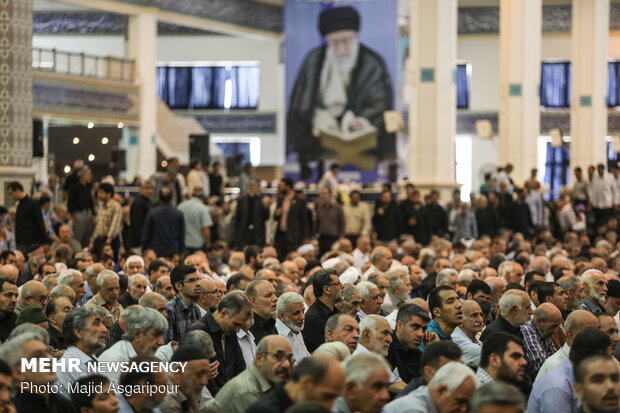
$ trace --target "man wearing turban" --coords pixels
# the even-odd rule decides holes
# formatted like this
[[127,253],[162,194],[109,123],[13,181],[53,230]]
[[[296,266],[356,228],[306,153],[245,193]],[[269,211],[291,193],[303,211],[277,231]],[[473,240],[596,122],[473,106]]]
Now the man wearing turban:
[[378,129],[378,144],[374,154],[383,157],[394,156],[394,135],[386,133],[383,117],[383,112],[392,108],[392,86],[388,70],[381,56],[359,42],[360,16],[354,8],[348,6],[328,9],[320,14],[318,28],[326,44],[311,50],[303,62],[292,91],[287,122],[287,138],[292,148],[298,152],[303,174],[309,160],[316,159],[322,155],[319,143],[320,130],[331,129],[339,129],[344,117],[344,131],[357,131],[372,125]]

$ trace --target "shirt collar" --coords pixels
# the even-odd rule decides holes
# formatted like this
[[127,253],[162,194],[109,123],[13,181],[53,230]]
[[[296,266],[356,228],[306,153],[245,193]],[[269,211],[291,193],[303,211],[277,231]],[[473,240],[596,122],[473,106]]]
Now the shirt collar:
[[284,323],[279,319],[276,319],[275,325],[279,335],[281,335],[287,337],[290,335],[294,335],[296,333],[292,330]]

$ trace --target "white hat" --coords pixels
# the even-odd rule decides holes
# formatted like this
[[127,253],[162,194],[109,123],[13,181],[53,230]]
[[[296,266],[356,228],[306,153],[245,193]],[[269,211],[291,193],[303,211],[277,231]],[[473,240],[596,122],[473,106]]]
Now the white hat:
[[340,275],[339,279],[342,284],[356,284],[358,280],[361,275],[359,270],[355,267],[354,266],[350,266]]
[[299,247],[298,246],[297,253],[299,253],[301,255],[305,255],[311,252],[315,251],[314,245],[307,243],[309,244],[304,244]]
[[339,261],[340,263],[340,258],[336,257],[335,258],[331,258],[323,262],[322,267],[325,269],[330,269],[334,267]]

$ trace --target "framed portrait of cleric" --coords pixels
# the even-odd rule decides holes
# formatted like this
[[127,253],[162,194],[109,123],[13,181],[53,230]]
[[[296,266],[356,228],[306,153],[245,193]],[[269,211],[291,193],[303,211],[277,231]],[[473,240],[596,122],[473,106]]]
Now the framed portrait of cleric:
[[287,162],[296,162],[300,179],[309,179],[312,167],[318,161],[328,159],[337,161],[347,169],[360,170],[360,179],[377,177],[378,165],[394,159],[396,155],[394,134],[386,132],[384,114],[394,109],[397,96],[397,52],[398,36],[396,0],[323,1],[316,0],[285,0],[285,53],[287,113],[286,126]]

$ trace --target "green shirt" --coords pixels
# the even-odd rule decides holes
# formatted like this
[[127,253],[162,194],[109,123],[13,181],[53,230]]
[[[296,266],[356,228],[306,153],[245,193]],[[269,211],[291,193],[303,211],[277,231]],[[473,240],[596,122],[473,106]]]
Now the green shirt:
[[198,198],[194,197],[181,203],[177,208],[183,214],[185,223],[185,246],[189,248],[200,248],[206,243],[202,235],[202,229],[205,227],[211,227],[213,223],[209,212],[209,208]]
[[271,389],[272,385],[258,370],[255,365],[251,366],[225,384],[216,395],[214,405],[217,408],[228,413],[244,413],[252,405],[259,400]]

